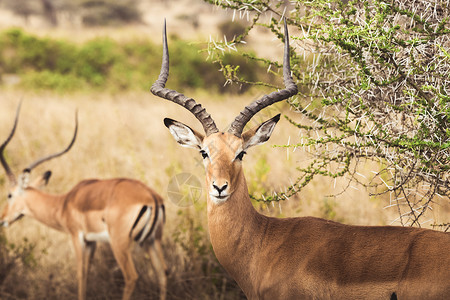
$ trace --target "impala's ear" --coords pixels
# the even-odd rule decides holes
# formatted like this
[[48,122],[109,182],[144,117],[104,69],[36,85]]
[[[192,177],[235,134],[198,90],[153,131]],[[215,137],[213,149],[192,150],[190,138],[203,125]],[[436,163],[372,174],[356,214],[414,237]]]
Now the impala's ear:
[[181,146],[186,147],[197,149],[202,149],[202,143],[204,136],[192,129],[188,126],[182,123],[165,117],[164,122],[165,126],[168,128],[175,139]]
[[249,130],[242,134],[242,137],[244,141],[243,148],[245,150],[253,146],[262,144],[266,142],[270,137],[277,123],[280,119],[280,114],[277,115],[270,119],[264,122],[259,126]]
[[31,186],[35,188],[41,188],[46,185],[47,185],[50,178],[52,174],[52,172],[50,171],[46,171],[44,174],[34,180],[30,185]]

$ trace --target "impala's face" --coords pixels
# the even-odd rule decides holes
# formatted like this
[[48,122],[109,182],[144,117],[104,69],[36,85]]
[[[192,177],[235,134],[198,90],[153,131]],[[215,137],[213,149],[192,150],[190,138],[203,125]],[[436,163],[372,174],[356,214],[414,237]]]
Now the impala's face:
[[242,166],[242,160],[246,150],[252,146],[262,144],[268,140],[275,126],[279,119],[279,115],[263,123],[258,127],[245,132],[241,138],[227,132],[220,132],[212,134],[206,137],[180,122],[166,118],[164,122],[178,143],[182,146],[197,149],[200,153],[202,157],[206,171],[206,177],[207,193],[210,199],[216,204],[221,204],[227,201],[235,191],[241,178]]
[[47,183],[52,172],[48,171],[45,173],[29,185],[28,182],[29,173],[25,173],[21,174],[19,178],[19,182],[9,190],[7,198],[7,202],[1,214],[0,219],[0,225],[6,227],[7,227],[25,215],[28,214],[27,199],[29,196],[29,191],[28,186],[35,188],[38,188]]
[[228,133],[219,132],[204,138],[200,152],[202,156],[206,171],[206,183],[209,190],[207,191],[211,200],[218,204],[226,201],[234,191],[242,168],[242,160],[245,153],[243,146],[243,139]]
[[26,208],[25,201],[25,193],[26,193],[25,189],[21,188],[19,184],[10,189],[7,196],[7,202],[2,212],[0,219],[0,225],[7,227],[14,222],[20,219],[25,213]]

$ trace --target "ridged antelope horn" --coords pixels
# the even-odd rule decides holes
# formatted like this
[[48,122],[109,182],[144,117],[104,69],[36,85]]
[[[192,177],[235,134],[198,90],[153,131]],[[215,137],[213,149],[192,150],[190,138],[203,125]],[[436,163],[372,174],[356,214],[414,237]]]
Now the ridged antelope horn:
[[151,92],[155,95],[165,99],[176,103],[184,107],[192,113],[201,123],[207,136],[214,133],[218,132],[217,128],[214,121],[204,108],[193,99],[189,98],[182,94],[177,92],[177,91],[165,88],[166,83],[169,75],[169,55],[167,43],[166,28],[166,22],[164,19],[163,40],[163,54],[161,70],[160,75],[151,88]]
[[291,76],[290,64],[289,47],[289,37],[286,20],[284,23],[285,37],[284,57],[283,66],[283,75],[284,79],[285,89],[268,94],[259,99],[254,101],[245,107],[235,119],[230,126],[228,132],[233,134],[238,137],[240,137],[242,133],[243,129],[250,119],[258,112],[264,108],[271,105],[275,103],[286,99],[292,96],[297,94],[298,90],[297,86],[294,82]]
[[7,163],[4,156],[4,150],[12,138],[15,132],[15,130],[17,126],[22,101],[21,101],[18,106],[14,123],[13,127],[9,135],[2,145],[0,147],[0,161],[5,170],[6,173],[11,185],[13,186],[17,184],[17,182],[16,178],[14,174]]

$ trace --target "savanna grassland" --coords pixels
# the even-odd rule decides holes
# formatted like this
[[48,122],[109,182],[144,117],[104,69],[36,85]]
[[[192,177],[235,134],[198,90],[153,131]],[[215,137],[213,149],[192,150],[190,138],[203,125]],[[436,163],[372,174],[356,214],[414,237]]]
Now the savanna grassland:
[[[149,40],[140,36],[138,40],[131,38],[133,29],[127,27],[126,38],[107,35],[113,31],[95,31],[104,35],[92,37],[92,31],[87,31],[84,38],[79,31],[74,39],[71,31],[53,31],[34,33],[20,29],[5,29],[0,35],[3,54],[2,63],[2,84],[0,88],[0,142],[4,140],[10,132],[18,102],[23,101],[18,127],[14,138],[7,147],[6,157],[16,175],[35,159],[64,148],[69,141],[73,132],[75,111],[78,110],[79,130],[75,145],[67,154],[44,164],[32,171],[34,176],[51,169],[53,173],[46,190],[51,193],[65,193],[82,179],[124,177],[138,179],[155,189],[165,199],[167,215],[163,243],[168,268],[168,299],[243,299],[244,295],[215,259],[209,240],[206,217],[206,197],[204,191],[199,199],[187,206],[180,206],[168,197],[168,186],[171,179],[179,173],[191,173],[203,183],[204,177],[201,156],[194,150],[183,149],[175,142],[163,123],[165,117],[177,119],[200,131],[199,122],[184,108],[151,95],[148,89],[158,74],[160,61],[159,28]],[[74,255],[69,236],[48,228],[29,218],[23,218],[11,227],[0,231],[1,242],[0,259],[0,299],[77,299],[77,286]],[[386,197],[371,197],[368,191],[358,186],[347,186],[345,178],[335,180],[317,177],[297,195],[289,200],[271,204],[253,203],[261,213],[279,217],[313,215],[351,224],[372,225],[388,224],[396,218],[395,208],[383,209],[390,204]],[[168,86],[180,89],[206,107],[220,128],[225,128],[246,104],[268,91],[252,87],[243,93],[228,92],[222,88],[224,81],[217,66],[206,60],[206,53],[197,53],[201,47],[182,39],[180,34],[169,42],[175,66]],[[304,149],[274,147],[291,143],[300,138],[298,130],[282,117],[268,143],[250,150],[244,161],[244,169],[251,193],[258,194],[282,190],[297,177],[296,167],[313,159]],[[122,276],[107,245],[98,248],[89,275],[87,292],[89,299],[120,299],[123,285]],[[144,254],[136,246],[135,259],[140,276],[133,299],[156,299],[158,295],[156,279]],[[285,102],[259,113],[248,125],[253,126],[279,112],[294,119],[298,116]],[[46,67],[48,50],[61,49],[49,55],[65,54],[64,63]],[[8,185],[3,169],[0,173],[0,205],[5,205]],[[269,76],[256,65],[246,66],[243,60],[242,65],[248,67],[248,75]],[[366,175],[379,167],[372,162],[365,166]],[[30,48],[29,43],[41,45],[43,52]],[[98,69],[85,69],[93,61]],[[438,206],[434,212],[437,220],[441,213]],[[34,51],[38,64],[29,54]]]
[[[1,136],[5,137],[9,131],[19,99],[24,100],[16,135],[7,148],[7,157],[16,174],[35,159],[65,147],[73,131],[75,109],[79,111],[79,131],[76,143],[70,152],[33,170],[35,176],[50,169],[54,174],[45,190],[52,193],[65,193],[81,179],[95,178],[129,177],[141,180],[156,190],[166,199],[167,217],[164,236],[164,249],[170,272],[168,279],[169,299],[235,299],[243,297],[238,288],[216,261],[209,242],[206,218],[206,201],[204,192],[198,201],[187,207],[179,207],[168,198],[167,190],[171,177],[183,172],[193,173],[203,183],[203,167],[198,152],[179,147],[163,124],[163,117],[177,118],[200,130],[196,119],[183,108],[155,97],[146,92],[130,92],[118,94],[99,93],[62,95],[51,92],[25,92],[4,89],[1,94]],[[17,259],[1,287],[2,298],[9,299],[76,299],[75,259],[69,236],[48,228],[29,218],[24,218],[3,231],[8,241],[16,246],[10,252],[22,252],[27,256],[24,262]],[[326,180],[316,180],[296,198],[269,206],[256,204],[262,213],[277,216],[297,216],[314,215],[354,224],[385,224],[393,214],[383,208],[382,200],[370,198],[365,190],[349,189],[338,197],[326,197],[343,189],[345,182],[332,183]],[[285,144],[296,135],[296,129],[282,119],[269,143],[249,152],[245,159],[244,167],[251,191],[257,193],[266,190],[280,190],[295,177],[295,169],[290,168],[293,161],[307,161],[306,153],[299,149],[294,152],[272,146]],[[122,281],[120,272],[107,245],[99,248],[89,275],[88,296],[94,299],[120,298]],[[200,92],[194,94],[223,127],[253,95],[235,96],[211,95]],[[136,299],[157,296],[157,285],[148,262],[137,248],[135,257],[141,278],[135,292]],[[279,105],[269,113],[279,110],[293,117],[295,113],[288,111],[287,105]],[[1,176],[1,195],[7,195],[7,183],[3,172]],[[30,252],[20,248],[32,246]]]

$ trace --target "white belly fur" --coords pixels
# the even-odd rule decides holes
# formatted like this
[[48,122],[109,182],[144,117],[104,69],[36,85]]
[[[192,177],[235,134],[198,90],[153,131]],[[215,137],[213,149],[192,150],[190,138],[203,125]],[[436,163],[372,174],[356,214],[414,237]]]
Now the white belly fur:
[[92,233],[86,233],[84,234],[84,238],[86,241],[95,242],[109,242],[110,240],[110,238],[108,233],[105,229],[105,231]]

